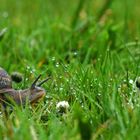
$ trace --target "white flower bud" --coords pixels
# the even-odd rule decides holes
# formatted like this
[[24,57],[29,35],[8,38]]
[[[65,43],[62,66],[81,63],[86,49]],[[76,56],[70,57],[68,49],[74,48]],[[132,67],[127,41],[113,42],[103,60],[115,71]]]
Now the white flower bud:
[[66,101],[61,101],[57,103],[56,108],[59,113],[66,113],[66,111],[67,111],[69,107],[69,103]]

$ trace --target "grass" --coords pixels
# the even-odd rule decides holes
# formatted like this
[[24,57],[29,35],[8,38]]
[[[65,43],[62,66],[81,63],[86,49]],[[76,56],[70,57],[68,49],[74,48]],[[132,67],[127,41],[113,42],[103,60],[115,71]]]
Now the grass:
[[[19,84],[12,83],[15,89],[23,89],[30,86],[34,79],[41,73],[43,78],[50,76],[54,79],[43,85],[44,89],[47,91],[45,99],[36,106],[31,108],[28,104],[25,108],[15,106],[13,112],[8,114],[8,118],[2,114],[0,116],[0,139],[9,139],[13,140],[18,139],[32,139],[37,140],[42,139],[55,140],[71,140],[118,139],[131,140],[136,139],[140,139],[139,133],[140,127],[140,102],[140,98],[138,94],[133,91],[133,86],[129,80],[133,80],[140,75],[139,40],[139,13],[138,0],[132,1],[127,0],[123,1],[119,0],[110,1],[92,0],[88,1],[82,0],[71,1],[55,0],[48,1],[38,0],[23,1],[15,0],[1,0],[0,9],[0,30],[7,29],[3,35],[0,35],[0,66],[7,70],[10,75],[14,70],[22,73],[24,77],[24,81]],[[67,100],[70,106],[68,111],[62,115],[58,113],[56,106],[57,102]]]

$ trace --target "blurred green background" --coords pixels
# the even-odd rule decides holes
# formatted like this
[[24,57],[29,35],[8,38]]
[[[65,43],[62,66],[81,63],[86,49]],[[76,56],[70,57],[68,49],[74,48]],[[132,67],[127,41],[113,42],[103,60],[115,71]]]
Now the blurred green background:
[[45,65],[49,62],[51,58],[55,57],[58,61],[62,61],[67,63],[72,62],[88,64],[93,64],[100,55],[104,55],[104,52],[109,46],[111,50],[120,51],[122,46],[123,45],[129,42],[135,42],[136,38],[139,38],[139,4],[138,0],[133,1],[127,0],[122,1],[118,0],[97,0],[93,1],[93,0],[88,1],[84,0],[67,1],[61,0],[53,0],[49,1],[39,0],[29,1],[1,0],[0,11],[0,29],[7,28],[7,31],[4,36],[0,43],[0,62],[5,62],[0,64],[7,68],[11,66],[11,62],[15,64],[20,63],[20,68],[22,64],[23,68],[28,64],[26,63],[33,64],[36,68],[37,64],[39,66]]

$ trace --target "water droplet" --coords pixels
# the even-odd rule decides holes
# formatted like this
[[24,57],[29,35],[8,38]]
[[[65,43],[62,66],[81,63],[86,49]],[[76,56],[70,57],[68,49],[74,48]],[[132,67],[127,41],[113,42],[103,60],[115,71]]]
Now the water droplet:
[[94,121],[90,120],[90,124],[93,124],[93,122]]
[[97,78],[95,78],[94,80],[96,83],[97,79]]
[[126,82],[126,79],[124,79],[123,82]]
[[72,53],[75,55],[73,56],[77,56],[78,53],[76,52]]
[[71,93],[74,95],[76,95],[76,92]]
[[93,87],[93,84],[91,84],[90,87]]
[[60,87],[59,90],[62,91],[63,89],[63,87]]
[[101,83],[97,84],[100,86],[98,87],[102,87]]
[[76,97],[75,100],[78,101],[80,99]]
[[30,66],[27,66],[26,69],[29,70],[30,68]]
[[59,79],[62,79],[62,76],[59,76]]
[[134,82],[131,78],[129,81],[130,84],[133,84]]
[[55,66],[58,68],[59,67],[59,63],[57,62]]
[[51,57],[53,58],[50,60],[55,61],[56,60],[55,57]]
[[110,77],[110,81],[113,81],[112,77],[111,79]]
[[32,72],[35,72],[37,70],[33,69],[32,68]]
[[70,86],[70,90],[73,90],[75,88],[71,87]]
[[92,74],[95,72],[91,71],[91,75]]
[[82,100],[78,101],[81,103],[79,104],[82,104]]
[[32,74],[33,72],[31,69],[30,73]]
[[111,87],[110,83],[109,85],[108,83],[108,87]]
[[84,107],[83,102],[81,106],[83,109]]

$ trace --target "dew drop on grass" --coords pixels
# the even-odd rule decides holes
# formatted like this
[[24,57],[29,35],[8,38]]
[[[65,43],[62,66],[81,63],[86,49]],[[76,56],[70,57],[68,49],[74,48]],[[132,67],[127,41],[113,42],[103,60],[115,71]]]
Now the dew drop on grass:
[[112,77],[111,79],[110,77],[110,81],[113,81]]
[[31,69],[30,73],[32,74],[33,72]]
[[79,100],[79,103],[82,104],[82,100]]
[[133,95],[133,92],[130,92],[130,95]]
[[68,68],[68,65],[66,64],[63,66],[66,68]]
[[71,93],[74,95],[76,95],[76,92]]
[[119,87],[118,86],[118,91],[121,92],[121,88]]
[[130,84],[133,84],[134,82],[131,78],[129,81]]
[[133,100],[135,104],[137,101],[136,99]]
[[107,51],[108,52],[111,50],[108,48]]
[[137,107],[140,107],[140,104],[137,104]]
[[51,57],[53,58],[50,60],[55,61],[56,60],[55,57]]
[[60,87],[59,90],[62,91],[63,91],[63,87]]
[[94,78],[94,82],[97,82],[97,78]]
[[123,81],[124,82],[126,82],[125,78]]
[[92,74],[95,72],[91,71],[91,75]]
[[59,76],[59,79],[62,79],[62,76]]
[[84,104],[82,102],[81,107],[84,108]]
[[93,122],[94,121],[90,120],[90,124],[93,124]]
[[101,83],[97,84],[100,86],[98,87],[102,87]]
[[71,87],[70,86],[70,90],[73,90],[75,88]]
[[109,85],[108,83],[108,87],[111,87],[110,83]]
[[57,62],[55,66],[58,68],[59,67],[59,63]]
[[86,88],[86,85],[84,83],[83,87]]
[[73,56],[77,56],[78,53],[76,52],[72,53],[75,55]]
[[29,70],[30,70],[30,66],[27,66],[26,69]]
[[90,86],[92,89],[93,85],[93,84],[91,84]]
[[79,100],[76,96],[75,100],[78,101]]
[[98,58],[97,57],[97,61],[100,61],[102,59]]

